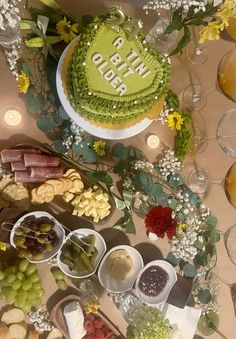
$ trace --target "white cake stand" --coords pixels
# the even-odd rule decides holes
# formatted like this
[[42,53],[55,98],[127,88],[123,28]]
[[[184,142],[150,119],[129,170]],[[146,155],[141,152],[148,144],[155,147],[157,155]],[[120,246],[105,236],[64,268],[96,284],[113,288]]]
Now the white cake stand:
[[86,120],[77,112],[73,108],[70,103],[64,90],[62,76],[63,63],[68,50],[75,41],[72,41],[67,47],[62,54],[58,64],[56,75],[56,82],[57,92],[62,105],[64,109],[70,118],[79,126],[87,132],[99,138],[114,140],[129,138],[138,134],[141,132],[151,124],[152,120],[146,118],[134,125],[130,127],[122,129],[113,129],[103,128],[90,123]]

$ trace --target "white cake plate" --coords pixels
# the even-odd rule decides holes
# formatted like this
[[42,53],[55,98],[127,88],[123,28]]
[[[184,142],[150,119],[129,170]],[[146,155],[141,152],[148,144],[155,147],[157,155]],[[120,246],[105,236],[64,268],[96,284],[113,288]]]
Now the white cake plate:
[[107,139],[111,140],[115,140],[128,138],[136,135],[140,133],[152,123],[152,120],[146,118],[134,125],[130,127],[122,129],[113,129],[103,128],[90,123],[82,117],[79,113],[74,110],[69,101],[67,97],[63,87],[62,76],[61,77],[63,67],[63,63],[67,52],[71,45],[75,42],[73,40],[63,52],[60,58],[57,69],[56,76],[56,82],[57,92],[62,105],[64,109],[70,118],[79,126],[87,132],[99,138]]

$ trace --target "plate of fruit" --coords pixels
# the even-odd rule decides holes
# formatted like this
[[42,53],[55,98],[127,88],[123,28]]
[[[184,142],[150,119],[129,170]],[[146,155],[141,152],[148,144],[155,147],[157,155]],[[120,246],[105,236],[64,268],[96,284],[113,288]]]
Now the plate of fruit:
[[73,278],[84,278],[90,276],[94,274],[103,256],[106,251],[106,244],[102,236],[97,232],[91,229],[82,228],[74,231],[68,234],[63,245],[59,251],[57,255],[57,262],[60,269],[67,275]]
[[64,242],[65,232],[63,227],[53,216],[46,212],[42,211],[35,211],[27,214],[17,220],[12,229],[10,236],[10,243],[13,247],[17,249],[19,257],[23,258],[27,258],[29,262],[34,263],[38,263],[46,261],[50,259],[57,254]]

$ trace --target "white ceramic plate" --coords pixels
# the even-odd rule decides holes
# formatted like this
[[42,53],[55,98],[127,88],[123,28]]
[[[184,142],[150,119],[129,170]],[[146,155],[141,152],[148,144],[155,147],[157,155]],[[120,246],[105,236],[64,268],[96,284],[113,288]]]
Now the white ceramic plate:
[[74,44],[75,40],[74,39],[67,47],[63,52],[60,58],[57,69],[56,76],[56,82],[57,92],[62,105],[64,109],[69,116],[76,124],[82,128],[87,132],[99,138],[107,139],[111,140],[115,140],[128,138],[136,135],[141,132],[151,124],[152,120],[146,118],[138,123],[130,127],[122,129],[109,129],[100,127],[93,124],[86,120],[75,111],[71,105],[64,91],[61,74],[63,68],[63,64],[67,51],[72,47],[70,46]]
[[[157,305],[166,301],[171,290],[177,280],[177,275],[175,270],[172,265],[167,262],[168,261],[160,260],[154,260],[146,265],[139,274],[136,281],[135,285],[136,293],[138,298],[145,303],[153,305]],[[164,269],[167,273],[169,277],[169,278],[165,287],[161,293],[159,295],[155,297],[151,297],[144,294],[140,291],[139,286],[139,281],[142,274],[146,269],[151,266],[158,266]]]
[[41,263],[47,261],[53,257],[55,256],[62,246],[64,241],[65,233],[63,226],[50,214],[46,212],[42,211],[35,211],[37,212],[33,212],[26,214],[19,219],[18,219],[14,225],[10,234],[10,244],[15,248],[17,247],[16,246],[14,242],[14,237],[16,230],[24,219],[29,216],[34,216],[37,218],[43,217],[47,217],[52,220],[54,221],[55,225],[54,229],[57,234],[59,238],[59,243],[54,247],[52,251],[45,254],[44,259],[40,260],[34,260],[28,257],[27,258],[28,261],[32,263]]
[[62,251],[60,250],[57,255],[57,262],[60,269],[67,275],[73,278],[83,278],[88,277],[95,273],[96,270],[103,256],[106,251],[106,244],[102,236],[97,232],[91,229],[83,228],[74,231],[68,234],[68,235],[65,239],[65,240],[64,244],[73,234],[75,234],[80,238],[87,236],[91,234],[94,234],[96,238],[94,246],[98,249],[98,254],[95,260],[94,266],[94,270],[92,271],[88,274],[82,274],[78,272],[74,271],[71,271],[67,265],[62,262],[60,258]]
[[[106,290],[111,292],[118,293],[129,291],[132,287],[140,271],[143,267],[144,266],[142,257],[138,251],[133,247],[126,245],[120,245],[115,247],[114,247],[108,252],[107,252],[102,261],[99,268],[98,273],[98,277],[101,284]],[[109,255],[116,250],[125,250],[128,252],[132,259],[134,267],[134,271],[132,273],[127,279],[120,281],[115,280],[107,271],[106,268],[106,262]]]

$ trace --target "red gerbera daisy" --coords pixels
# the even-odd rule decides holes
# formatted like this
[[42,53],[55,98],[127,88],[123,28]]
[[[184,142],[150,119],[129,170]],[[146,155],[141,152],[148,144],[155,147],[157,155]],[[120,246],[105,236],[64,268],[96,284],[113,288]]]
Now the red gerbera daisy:
[[158,237],[163,238],[166,232],[166,236],[171,240],[175,233],[177,225],[177,221],[176,218],[172,219],[172,209],[169,207],[164,207],[160,205],[154,207],[150,210],[146,216],[145,221],[145,225],[148,231],[156,234]]

